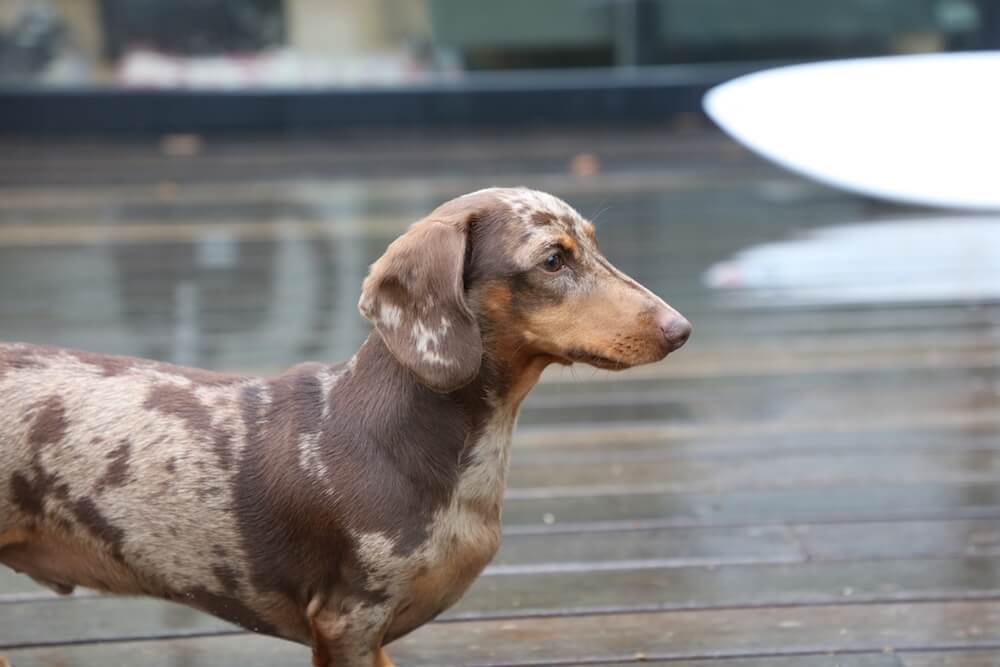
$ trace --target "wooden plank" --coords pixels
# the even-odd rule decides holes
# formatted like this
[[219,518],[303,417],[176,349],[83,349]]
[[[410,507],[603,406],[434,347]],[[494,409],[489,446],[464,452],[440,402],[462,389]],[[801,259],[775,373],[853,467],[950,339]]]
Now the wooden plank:
[[224,621],[183,606],[152,599],[141,598],[75,597],[23,603],[0,604],[0,651],[7,651],[10,647],[43,646],[49,644],[79,643],[125,639],[142,639],[154,637],[181,637],[199,633],[243,633],[240,629]]
[[[649,610],[724,609],[743,607],[870,604],[876,602],[976,599],[990,596],[1000,600],[1000,558],[973,558],[938,560],[890,560],[878,562],[818,562],[712,567],[678,567],[592,571],[538,571],[533,574],[494,574],[481,577],[457,606],[447,612],[441,619],[522,618],[608,611]],[[233,629],[227,624],[198,612],[155,600],[96,597],[46,598],[35,601],[0,604],[0,647],[164,636],[182,636],[197,632],[213,632]]]
[[875,524],[793,525],[792,530],[810,557],[821,560],[897,558],[904,554],[908,557],[937,558],[961,556],[989,556],[1000,555],[1000,520],[919,522],[887,522]]
[[7,600],[18,599],[23,596],[28,595],[34,596],[47,590],[36,584],[27,576],[15,573],[14,571],[4,565],[0,565],[0,602]]
[[976,598],[1000,595],[1000,562],[995,558],[969,558],[965,559],[888,560],[877,562],[811,562],[795,564],[765,564],[741,566],[668,568],[644,570],[575,571],[481,577],[447,617],[506,616],[569,613],[573,610],[723,608],[737,606],[759,607],[813,604],[855,604],[873,601]]
[[495,572],[537,571],[555,566],[565,569],[605,566],[628,567],[679,567],[691,565],[717,566],[729,564],[798,562],[804,559],[797,543],[791,539],[788,530],[779,526],[762,527],[686,528],[628,531],[599,534],[588,533],[537,535],[520,535],[506,537],[492,567]]
[[509,477],[507,498],[579,497],[626,492],[637,493],[722,492],[740,490],[840,486],[851,484],[866,486],[904,484],[962,484],[1000,482],[1000,450],[963,452],[873,452],[868,456],[805,455],[785,454],[763,458],[755,457],[721,462],[684,459],[665,462],[586,463],[564,467],[513,468]]
[[592,440],[576,442],[568,438],[562,442],[555,440],[544,445],[532,440],[530,430],[516,434],[511,466],[576,465],[584,463],[611,463],[633,461],[664,461],[678,459],[702,459],[720,462],[747,457],[767,457],[784,454],[857,456],[862,458],[878,451],[925,451],[934,450],[959,451],[1000,449],[1000,428],[995,432],[988,429],[977,430],[951,425],[885,431],[879,430],[852,433],[826,432],[791,434],[778,434],[765,438],[735,435],[731,437],[698,437],[697,433],[674,437],[640,437],[614,442],[611,436],[604,442]]
[[794,420],[816,420],[831,423],[879,413],[904,415],[911,411],[941,412],[968,409],[971,404],[980,409],[995,409],[1000,406],[1000,398],[994,390],[986,391],[957,372],[953,380],[943,377],[932,378],[918,389],[909,384],[916,378],[901,378],[895,383],[891,377],[879,378],[878,386],[866,388],[853,387],[850,382],[839,380],[834,383],[788,383],[783,386],[758,379],[754,384],[730,390],[715,388],[700,391],[696,386],[685,392],[681,387],[672,392],[627,392],[598,394],[576,400],[568,396],[541,405],[542,398],[522,413],[524,427],[583,423],[597,425],[608,422],[675,422],[713,425],[740,422]]
[[[1000,602],[865,605],[837,607],[799,607],[792,609],[743,609],[587,616],[583,617],[485,621],[431,624],[390,647],[390,655],[400,664],[418,666],[580,664],[587,661],[628,662],[646,659],[748,658],[830,654],[839,651],[874,654],[928,648],[1000,647]],[[183,664],[189,667],[221,664],[306,664],[307,650],[284,642],[256,637],[240,636],[141,642],[104,643],[11,651],[7,655],[20,667],[47,667],[59,661],[81,667],[126,663],[140,667]],[[983,630],[977,639],[968,638],[972,627]]]
[[[737,352],[732,346],[723,344],[707,345],[692,341],[692,347],[663,363],[638,367],[622,373],[582,373],[580,368],[551,367],[536,390],[532,392],[525,405],[537,409],[552,407],[585,407],[602,398],[612,406],[621,403],[665,403],[692,397],[703,400],[711,397],[724,403],[766,387],[768,391],[788,393],[807,388],[811,391],[833,393],[849,385],[853,392],[872,393],[885,388],[921,394],[932,390],[935,383],[966,389],[973,386],[986,395],[993,393],[987,381],[970,381],[968,370],[963,366],[951,366],[961,352],[976,349],[995,351],[998,347],[981,334],[967,338],[966,345],[952,348],[947,355],[931,360],[911,337],[902,338],[896,333],[897,347],[890,350],[869,350],[862,358],[865,364],[852,364],[849,358],[838,359],[835,366],[822,365],[822,351],[808,347],[782,354],[778,364],[778,351],[767,345],[752,350],[773,358],[779,368],[786,366],[790,360],[802,360],[805,364],[794,367],[795,373],[770,373],[763,369],[759,375],[712,376],[690,377],[676,374],[677,367],[689,363],[694,358],[714,353],[728,355]],[[839,347],[846,356],[850,340],[843,337],[830,338],[826,342],[835,350],[826,349],[825,361]],[[982,364],[984,374],[1000,366],[1000,357],[983,357]],[[900,363],[879,364],[880,360]],[[807,364],[818,364],[814,370]]]
[[[1000,519],[977,520],[877,522],[863,523],[717,528],[677,528],[617,531],[599,533],[585,532],[507,536],[492,567],[492,571],[540,571],[559,568],[565,570],[594,568],[661,567],[705,564],[715,566],[756,562],[798,561],[805,555],[812,560],[873,560],[889,558],[954,558],[978,556],[1000,556]],[[787,541],[788,530],[796,537],[797,545]]]
[[732,313],[722,310],[704,315],[699,325],[706,324],[715,330],[727,325],[744,335],[762,338],[812,332],[828,335],[840,333],[854,333],[872,331],[895,331],[901,334],[913,330],[932,330],[939,327],[950,328],[972,327],[987,330],[1000,324],[1000,305],[985,303],[981,304],[880,304],[876,306],[843,306],[836,309],[801,309],[765,312],[748,310],[735,319]]
[[600,663],[600,667],[633,667],[650,665],[668,667],[901,667],[898,660],[893,654],[879,653],[880,654],[844,655],[803,655],[779,657],[725,658],[720,659],[676,660],[661,660],[637,659],[627,662]]
[[808,607],[791,610],[739,610],[541,619],[526,621],[501,621],[432,626],[423,636],[404,640],[394,653],[403,662],[419,662],[435,654],[439,664],[454,663],[455,650],[464,644],[470,652],[485,649],[488,661],[497,663],[643,655],[653,657],[709,656],[752,652],[765,655],[772,649],[810,651],[838,646],[874,650],[947,642],[959,646],[967,642],[968,628],[973,625],[985,629],[979,641],[1000,641],[1000,602],[891,605],[844,607]]
[[896,520],[943,517],[1000,517],[1000,485],[988,482],[968,484],[935,484],[867,485],[850,483],[822,488],[760,489],[747,491],[684,493],[634,493],[626,492],[570,496],[543,496],[521,497],[508,495],[503,508],[507,534],[646,525],[662,526],[697,525],[734,525],[752,523],[829,522],[892,519]]
[[762,441],[769,439],[821,433],[834,434],[909,432],[917,428],[940,429],[951,429],[968,432],[1000,432],[1000,411],[973,407],[954,410],[932,410],[916,413],[902,409],[888,413],[852,414],[846,422],[828,418],[789,418],[778,420],[765,420],[761,419],[708,423],[667,421],[603,424],[587,422],[521,431],[517,436],[520,450],[529,442],[532,446],[547,447],[556,443],[570,443],[583,446],[602,444],[609,450],[619,443],[645,442],[654,439],[756,438]]
[[955,651],[945,652],[930,651],[921,653],[905,653],[898,655],[903,667],[995,667],[1000,664],[1000,650],[976,650],[960,652]]
[[[897,412],[901,406],[941,410],[967,407],[974,396],[988,406],[990,397],[999,402],[996,392],[968,379],[968,369],[952,369],[945,367],[887,370],[855,370],[839,373],[803,373],[798,375],[699,379],[680,382],[675,379],[641,378],[629,380],[627,376],[614,385],[582,382],[554,387],[543,385],[526,401],[521,420],[524,426],[557,423],[677,419],[705,421],[735,421],[764,417],[771,419],[832,415],[834,406],[848,418],[869,403],[876,409],[891,409]],[[983,372],[1000,364],[999,355]]]
[[[857,655],[802,655],[790,657],[767,657],[682,660],[652,660],[642,657],[626,662],[600,662],[601,667],[634,667],[641,665],[672,667],[900,667],[900,663],[894,655],[882,653]],[[279,664],[304,665],[303,652],[295,647],[270,648],[262,638],[251,637],[246,639],[253,645],[262,644],[271,651],[265,650],[265,657],[261,658],[251,655],[242,658],[239,664],[248,667]],[[165,650],[181,654],[182,661],[165,663],[157,662],[128,663],[144,667],[165,664],[172,666],[196,667],[212,664],[211,650],[206,650],[200,645],[194,650],[179,651],[176,643],[172,642]],[[149,658],[148,654],[156,650],[156,642],[147,644],[139,644],[138,659]],[[949,663],[955,667],[985,667],[994,663]],[[232,651],[223,649],[218,650],[220,665],[233,664],[225,661]],[[56,662],[42,663],[49,667],[61,667],[65,664],[58,658]],[[27,666],[27,662],[19,659],[17,667]],[[271,659],[278,659],[282,662],[273,663]],[[205,639],[200,644],[208,644],[209,640]],[[286,653],[288,662],[284,661]]]

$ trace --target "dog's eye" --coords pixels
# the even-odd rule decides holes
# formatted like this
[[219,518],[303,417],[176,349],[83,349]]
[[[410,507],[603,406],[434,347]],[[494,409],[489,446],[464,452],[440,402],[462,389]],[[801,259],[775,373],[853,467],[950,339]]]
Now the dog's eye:
[[563,253],[557,252],[549,255],[543,263],[544,270],[551,272],[557,272],[564,266],[564,262],[562,254]]

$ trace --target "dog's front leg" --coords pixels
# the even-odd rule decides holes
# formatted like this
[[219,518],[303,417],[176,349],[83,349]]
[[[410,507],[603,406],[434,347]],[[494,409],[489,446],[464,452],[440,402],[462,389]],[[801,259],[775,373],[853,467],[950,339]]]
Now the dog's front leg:
[[389,606],[360,602],[350,605],[320,606],[314,601],[309,610],[309,621],[311,630],[314,667],[395,667],[381,647],[388,619]]
[[385,652],[383,648],[379,647],[375,653],[375,663],[376,667],[395,667]]

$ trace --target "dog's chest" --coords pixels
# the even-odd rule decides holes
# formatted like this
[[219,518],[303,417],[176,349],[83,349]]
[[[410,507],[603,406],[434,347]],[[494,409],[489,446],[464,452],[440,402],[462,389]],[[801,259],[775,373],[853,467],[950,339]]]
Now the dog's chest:
[[427,541],[408,565],[409,576],[401,591],[400,603],[388,636],[398,636],[424,623],[454,604],[468,588],[496,553],[501,539],[501,511],[514,417],[497,419],[484,430],[482,436],[473,444],[450,503],[436,513],[429,529]]

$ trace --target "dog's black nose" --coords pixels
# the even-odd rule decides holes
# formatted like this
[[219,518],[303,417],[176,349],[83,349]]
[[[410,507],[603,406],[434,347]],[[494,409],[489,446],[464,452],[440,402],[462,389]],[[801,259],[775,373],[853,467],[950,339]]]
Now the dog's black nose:
[[692,326],[688,320],[676,312],[672,312],[664,316],[661,316],[658,322],[660,329],[664,336],[664,346],[667,352],[675,351],[684,345],[690,337],[692,330]]

